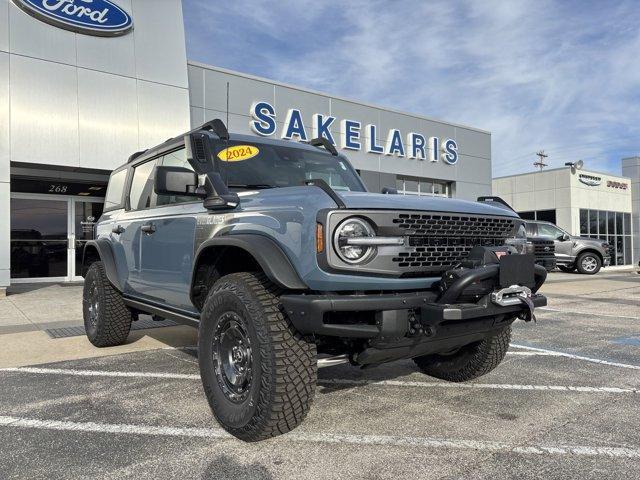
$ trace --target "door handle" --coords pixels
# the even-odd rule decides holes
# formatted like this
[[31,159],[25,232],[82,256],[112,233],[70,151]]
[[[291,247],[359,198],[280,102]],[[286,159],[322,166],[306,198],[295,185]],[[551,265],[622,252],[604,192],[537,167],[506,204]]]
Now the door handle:
[[151,223],[148,223],[141,226],[141,231],[148,235],[155,233],[156,229],[156,228],[155,224]]
[[117,226],[112,228],[112,232],[119,235],[123,233],[124,233],[125,229],[121,225],[117,225]]

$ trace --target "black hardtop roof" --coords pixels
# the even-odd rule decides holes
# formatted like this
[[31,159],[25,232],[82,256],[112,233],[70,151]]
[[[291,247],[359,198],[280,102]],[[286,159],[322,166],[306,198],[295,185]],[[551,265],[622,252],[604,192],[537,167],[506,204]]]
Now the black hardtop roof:
[[[184,144],[184,136],[194,132],[208,129],[210,121],[200,126],[176,136],[168,139],[164,142],[148,149],[133,153],[129,158],[126,164],[122,165],[113,170],[119,170],[139,160],[143,160],[160,153],[174,149],[179,146]],[[277,146],[284,146],[292,148],[299,148],[316,152],[324,150],[306,143],[288,140],[276,139],[247,134],[229,133],[229,141],[238,142],[258,143]]]

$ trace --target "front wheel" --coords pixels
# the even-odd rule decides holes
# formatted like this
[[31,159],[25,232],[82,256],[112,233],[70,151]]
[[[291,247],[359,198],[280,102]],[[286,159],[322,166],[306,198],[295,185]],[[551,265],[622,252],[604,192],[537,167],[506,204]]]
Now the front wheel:
[[315,393],[317,377],[316,346],[296,331],[282,311],[278,297],[279,291],[263,274],[235,273],[221,278],[217,281],[206,299],[202,312],[199,333],[199,366],[205,393],[213,413],[221,425],[234,436],[246,441],[258,441],[290,431],[303,421],[310,407]]
[[511,326],[506,326],[495,335],[487,338],[480,342],[463,347],[451,355],[434,354],[417,357],[413,359],[422,372],[428,375],[445,380],[455,382],[461,382],[473,379],[488,373],[498,366],[505,356],[509,346],[511,334]]
[[596,254],[590,252],[586,252],[579,255],[576,261],[576,266],[578,271],[582,274],[594,275],[601,269],[602,263],[600,259]]
[[130,331],[133,318],[131,312],[124,303],[121,294],[111,284],[106,275],[103,263],[99,261],[93,263],[88,270],[85,278],[83,290],[83,316],[86,335],[90,342],[96,347],[107,347],[121,345],[126,341]]

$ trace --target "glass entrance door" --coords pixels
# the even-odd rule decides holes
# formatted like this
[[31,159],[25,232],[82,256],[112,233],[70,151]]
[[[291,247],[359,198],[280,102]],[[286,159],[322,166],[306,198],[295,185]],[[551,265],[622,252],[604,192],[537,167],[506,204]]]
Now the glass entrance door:
[[84,247],[87,241],[94,238],[94,224],[102,213],[103,199],[95,198],[48,195],[40,195],[13,193],[10,208],[11,224],[11,280],[16,283],[37,281],[62,281],[81,280],[80,269]]
[[24,279],[45,278],[54,281],[66,280],[68,273],[68,203],[66,199],[62,200],[26,198],[11,198],[10,212],[11,220],[10,242],[11,246],[11,279]]
[[75,200],[74,198],[72,208],[73,220],[72,231],[69,233],[73,240],[69,243],[73,245],[73,250],[70,254],[71,262],[69,275],[75,280],[80,280],[82,258],[85,245],[90,240],[94,240],[94,228],[95,222],[99,219],[102,214],[104,204],[100,201]]

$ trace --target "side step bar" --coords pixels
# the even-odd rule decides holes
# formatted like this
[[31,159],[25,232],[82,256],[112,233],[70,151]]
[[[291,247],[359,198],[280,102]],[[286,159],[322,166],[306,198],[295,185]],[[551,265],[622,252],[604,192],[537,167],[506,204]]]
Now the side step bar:
[[180,324],[197,328],[199,327],[199,319],[195,317],[175,312],[167,309],[129,298],[125,297],[123,298],[124,304],[129,307],[151,315],[156,315],[160,317],[174,321]]

